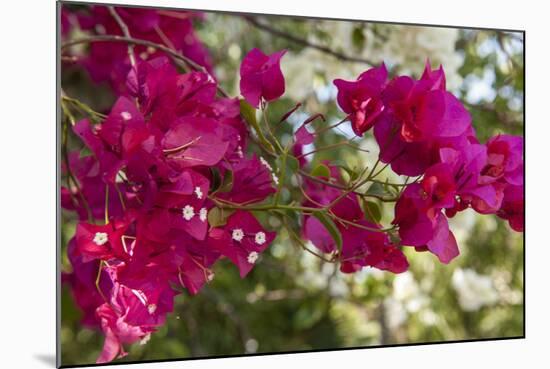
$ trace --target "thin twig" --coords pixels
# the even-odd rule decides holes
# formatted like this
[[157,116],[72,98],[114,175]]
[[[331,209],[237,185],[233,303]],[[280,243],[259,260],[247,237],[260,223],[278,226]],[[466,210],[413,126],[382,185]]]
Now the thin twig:
[[370,66],[377,65],[373,61],[363,58],[356,57],[350,56],[334,50],[328,47],[321,45],[313,43],[305,39],[296,36],[292,34],[275,28],[270,25],[263,23],[259,21],[255,18],[250,16],[243,16],[250,24],[259,29],[263,30],[272,34],[276,36],[284,38],[288,40],[306,47],[309,47],[333,56],[341,60],[346,61],[366,64]]
[[[119,26],[122,32],[125,37],[131,38],[131,35],[128,27],[124,21],[122,19],[113,6],[108,6],[108,10]],[[134,45],[130,43],[128,43],[128,55],[130,62],[131,65],[134,69],[136,66],[136,62],[134,50]]]
[[[317,177],[311,175],[303,170],[299,170],[300,175],[309,179],[315,182],[331,187],[342,190],[349,190],[349,187],[335,183],[327,181]],[[366,197],[371,197],[376,198],[384,202],[392,202],[396,201],[396,198],[385,198],[375,194],[370,194],[354,190],[348,193],[353,193],[359,196]]]
[[[160,44],[146,40],[123,36],[113,35],[93,35],[95,36],[84,37],[68,41],[61,45],[61,50],[74,45],[97,42],[115,42],[130,43],[143,46],[152,47],[162,51],[172,57],[176,61],[185,69],[188,71],[193,70],[201,72],[210,75],[206,68],[187,57],[170,48]],[[218,92],[225,97],[231,97],[221,86],[217,85]]]

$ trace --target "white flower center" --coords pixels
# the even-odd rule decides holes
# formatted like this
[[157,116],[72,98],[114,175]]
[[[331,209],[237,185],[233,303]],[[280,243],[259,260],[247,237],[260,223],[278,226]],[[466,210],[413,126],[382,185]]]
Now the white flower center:
[[132,115],[128,112],[126,111],[124,111],[120,113],[121,116],[123,120],[127,121],[131,119],[132,117]]
[[239,158],[243,158],[244,156],[242,149],[243,148],[239,145],[237,148],[236,152],[239,157]]
[[264,232],[257,232],[255,236],[255,243],[259,244],[260,245],[264,244],[266,241],[266,236]]
[[182,213],[183,217],[186,221],[190,221],[195,215],[194,209],[192,206],[188,205],[186,205],[183,209]]
[[254,264],[257,260],[259,256],[259,254],[257,252],[253,251],[248,255],[247,260],[250,264]]
[[200,187],[198,186],[196,186],[194,191],[198,199],[202,199],[203,197],[203,193]]
[[207,220],[208,213],[207,209],[203,207],[203,208],[200,209],[199,216],[201,221],[204,222]]
[[244,236],[244,233],[242,229],[234,229],[232,232],[232,239],[236,241],[241,242]]
[[108,242],[108,237],[107,233],[101,232],[97,232],[94,237],[93,241],[96,245],[101,246]]
[[153,314],[156,310],[157,309],[157,305],[155,304],[149,304],[147,307],[147,309],[149,313],[149,314]]

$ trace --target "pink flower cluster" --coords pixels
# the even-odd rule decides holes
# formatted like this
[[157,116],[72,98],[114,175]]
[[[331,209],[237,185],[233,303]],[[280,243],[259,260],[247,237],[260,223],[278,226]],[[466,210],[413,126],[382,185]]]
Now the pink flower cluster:
[[[382,231],[382,226],[367,220],[364,212],[360,205],[358,196],[353,193],[346,193],[342,190],[308,179],[305,183],[305,191],[307,195],[307,200],[304,205],[316,208],[328,206],[340,198],[329,210],[338,218],[335,224],[342,237],[342,244],[339,258],[340,262],[340,270],[345,273],[354,273],[365,267],[373,267],[395,273],[400,273],[406,271],[409,265],[405,256],[399,247],[391,241],[387,233]],[[332,253],[337,251],[338,247],[333,237],[319,219],[313,216],[305,216],[303,230],[303,237],[312,242],[322,253]],[[339,168],[326,163],[329,170],[330,176],[319,178],[332,183],[343,183]]]
[[493,137],[485,145],[478,141],[471,123],[471,117],[460,101],[446,90],[444,69],[432,70],[428,64],[419,80],[406,76],[397,76],[389,81],[385,66],[370,69],[359,76],[356,81],[334,80],[338,90],[338,104],[348,117],[356,134],[361,135],[372,127],[380,150],[380,161],[390,164],[395,173],[418,178],[414,183],[407,185],[397,202],[393,224],[398,226],[402,245],[414,246],[419,251],[428,250],[436,255],[442,263],[449,263],[459,252],[455,239],[449,228],[447,218],[469,207],[482,214],[496,214],[509,222],[514,231],[523,231],[524,210],[523,201],[523,138],[503,134]]
[[[216,97],[217,84],[209,74],[197,72],[179,74],[166,58],[143,61],[129,73],[126,83],[127,95],[119,97],[106,118],[96,125],[87,119],[75,123],[73,130],[87,149],[69,153],[69,166],[63,169],[76,178],[80,187],[62,188],[62,204],[65,209],[76,211],[80,220],[67,249],[74,273],[65,275],[65,281],[71,286],[76,302],[84,312],[84,324],[101,327],[106,337],[104,347],[98,362],[106,362],[125,355],[123,344],[146,341],[172,309],[174,296],[184,288],[192,295],[214,278],[213,263],[225,256],[237,266],[242,277],[251,271],[258,258],[276,236],[264,229],[252,214],[243,210],[234,211],[226,220],[226,224],[214,227],[209,224],[209,212],[215,206],[209,195],[213,195],[215,179],[229,185],[216,193],[217,198],[234,203],[251,203],[261,201],[275,192],[272,174],[257,156],[246,155],[248,131],[241,117],[239,99]],[[231,174],[233,181],[225,181]]]
[[[198,38],[193,28],[193,20],[202,18],[202,13],[175,10],[120,7],[113,7],[117,14],[126,25],[132,38],[149,41],[171,48],[206,68],[211,74],[212,70],[211,59],[207,49]],[[80,62],[86,69],[94,82],[109,82],[111,86],[118,94],[126,91],[126,78],[131,66],[128,54],[128,44],[121,42],[96,42],[90,44],[88,54]],[[74,25],[79,27],[82,31],[98,36],[111,35],[123,36],[123,31],[106,6],[92,6],[88,12],[80,11],[71,12],[67,7],[63,7],[61,16],[62,24],[62,34],[67,35]],[[151,60],[163,55],[161,51],[151,47],[136,45],[133,50],[137,58],[143,60]]]

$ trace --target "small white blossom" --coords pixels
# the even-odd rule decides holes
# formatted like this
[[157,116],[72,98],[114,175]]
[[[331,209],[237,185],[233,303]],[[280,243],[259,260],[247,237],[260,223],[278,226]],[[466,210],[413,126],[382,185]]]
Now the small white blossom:
[[208,210],[204,207],[200,209],[199,216],[201,221],[204,222],[207,220],[208,212]]
[[188,205],[186,205],[183,209],[182,214],[184,219],[188,221],[190,221],[195,215],[194,209],[192,206]]
[[129,112],[125,111],[124,111],[120,113],[121,116],[124,121],[127,121],[131,119],[132,117],[132,116]]
[[259,256],[259,254],[257,252],[253,251],[248,255],[247,260],[250,264],[254,264],[257,260]]
[[157,309],[157,305],[155,304],[149,304],[147,307],[147,309],[149,313],[149,314],[153,314],[156,310]]
[[266,241],[266,236],[264,232],[257,232],[255,236],[255,243],[259,244],[260,245],[264,244]]
[[238,242],[241,242],[244,236],[244,233],[242,229],[234,229],[232,232],[232,239]]
[[274,181],[275,185],[278,185],[279,184],[279,180],[278,176],[277,176],[273,173],[272,174],[273,183]]
[[94,237],[93,241],[96,245],[101,246],[108,242],[108,237],[107,233],[101,232],[97,232]]
[[198,199],[202,199],[203,197],[203,193],[200,187],[198,186],[196,186],[194,191],[196,195],[196,196]]

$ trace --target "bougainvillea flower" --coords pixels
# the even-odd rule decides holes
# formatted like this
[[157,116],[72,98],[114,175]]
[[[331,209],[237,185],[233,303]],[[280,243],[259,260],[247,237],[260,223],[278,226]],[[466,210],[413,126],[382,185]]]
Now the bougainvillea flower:
[[[80,157],[79,152],[71,152],[69,155],[69,166],[72,174],[78,180],[80,185],[77,188],[71,180],[70,187],[62,187],[61,196],[61,204],[64,209],[73,210],[77,212],[79,219],[84,220],[88,218],[88,208],[92,217],[100,218],[104,215],[105,209],[105,184],[99,174],[97,162],[93,156]],[[62,168],[63,173],[67,173],[67,167],[64,162]],[[120,216],[121,209],[119,205],[115,212]],[[109,205],[109,214],[113,214],[111,211],[113,207]],[[115,197],[112,204],[117,205]],[[101,191],[95,191],[96,189]]]
[[208,212],[208,208],[206,204],[210,183],[208,179],[192,169],[184,172],[170,183],[160,188],[155,203],[156,207],[163,209],[168,215],[170,228],[179,230],[187,233],[196,239],[203,240],[206,236],[208,225],[207,216]]
[[241,278],[244,278],[254,266],[259,256],[269,245],[275,237],[275,232],[265,231],[253,215],[245,211],[238,210],[228,218],[227,223],[223,228],[213,228],[210,232],[210,236],[215,246],[221,254],[228,258],[238,267]]
[[146,126],[144,118],[134,103],[125,97],[120,97],[115,103],[110,113],[107,117],[101,124],[97,126],[98,135],[103,141],[108,148],[124,160],[129,160],[140,148],[150,153],[153,149],[155,139],[150,131]]
[[387,69],[383,63],[379,68],[372,68],[362,73],[356,81],[346,81],[341,79],[337,79],[333,81],[338,90],[337,100],[338,104],[343,111],[348,114],[354,131],[356,135],[360,136],[374,125],[384,110],[385,106],[381,99],[381,95],[386,83],[387,77]]
[[397,133],[400,127],[399,122],[390,114],[385,114],[374,127],[374,135],[380,147],[380,160],[385,163],[391,163],[391,167],[394,172],[401,175],[416,176],[421,174],[432,164],[436,162],[436,152],[431,143],[409,143],[405,142],[398,137]]
[[122,239],[127,227],[127,223],[122,221],[114,221],[104,225],[96,225],[82,222],[77,225],[75,239],[76,237],[76,248],[79,254],[82,255],[82,260],[85,262],[96,259],[107,260],[114,257],[125,260],[128,256],[123,244]]
[[520,186],[508,185],[505,189],[501,208],[497,213],[498,216],[508,221],[512,229],[518,232],[524,232],[524,187]]
[[314,134],[308,131],[307,126],[307,124],[303,124],[296,130],[295,135],[295,144],[302,145],[307,145],[313,143],[315,138]]
[[456,240],[452,232],[450,231],[447,219],[441,212],[437,214],[435,221],[435,226],[432,239],[428,241],[426,245],[429,251],[436,255],[441,262],[447,264],[453,259],[459,255],[459,251]]
[[457,98],[445,90],[444,75],[443,70],[433,72],[427,67],[421,79],[415,80],[407,76],[398,76],[389,82],[383,93],[383,101],[386,108],[374,128],[374,134],[380,148],[380,159],[386,163],[390,163],[395,172],[402,175],[415,176],[422,174],[429,166],[437,162],[438,148],[450,145],[460,145],[468,140],[473,134],[470,115]]
[[406,142],[424,141],[434,137],[454,137],[462,135],[471,124],[471,117],[460,101],[452,94],[444,90],[445,84],[437,81],[445,78],[441,71],[441,76],[433,80],[434,73],[427,70],[424,73],[425,78],[417,81],[407,76],[400,76],[390,81],[384,95],[385,103],[390,106],[393,113],[401,123],[400,136]]
[[[304,203],[305,206],[314,207],[319,207],[328,205],[343,194],[343,190],[326,184],[315,181],[306,177],[304,180],[304,188],[307,195],[307,199]],[[349,221],[355,221],[364,218],[357,196],[353,193],[349,193],[343,197],[332,207],[331,211],[337,216]],[[322,162],[329,170],[329,177],[321,177],[322,180],[332,182],[338,185],[344,185],[343,179],[340,172],[340,168],[327,161]]]
[[425,68],[421,77],[419,80],[428,84],[430,89],[446,90],[446,79],[442,64],[439,69],[435,70],[431,69],[430,61],[428,59],[426,62]]
[[393,273],[402,273],[408,270],[409,264],[407,259],[401,249],[394,245],[388,244],[383,249],[384,254],[382,260],[375,264],[374,267],[383,270],[389,271]]
[[498,135],[489,139],[486,145],[487,149],[487,162],[481,173],[480,183],[492,183],[501,179],[507,183],[517,186],[523,185],[523,140],[521,137],[509,135]]
[[108,303],[105,303],[96,309],[96,316],[100,323],[105,338],[102,351],[96,361],[97,364],[109,362],[117,358],[121,358],[127,355],[122,343],[133,343],[146,337],[149,332],[143,330],[139,327],[133,327],[124,323],[123,319],[120,318]]
[[241,204],[245,203],[258,202],[263,200],[268,196],[277,191],[274,186],[274,182],[271,165],[263,158],[258,159],[255,155],[250,158],[243,158],[233,164],[231,168],[233,172],[233,184],[230,192],[221,192],[216,194],[217,197],[226,200]]
[[[501,183],[494,182],[489,184],[483,183],[481,173],[487,161],[487,151],[485,145],[475,144],[464,145],[460,150],[449,148],[444,148],[440,149],[440,160],[452,167],[457,188],[457,194],[460,198],[460,204],[456,204],[462,209],[469,205],[480,213],[484,214],[495,213],[500,207],[503,195],[502,191],[504,187]],[[453,214],[452,210],[447,214]]]
[[100,175],[108,182],[114,182],[117,173],[123,167],[124,163],[117,155],[106,147],[98,136],[96,126],[92,126],[89,121],[90,120],[85,119],[76,123],[73,127],[74,132],[86,145],[92,152],[97,159],[99,166]]
[[437,212],[432,212],[432,219],[428,214],[428,202],[425,193],[420,184],[411,184],[406,187],[396,204],[395,209],[395,217],[391,224],[399,225],[399,235],[403,244],[413,246],[422,246],[432,239],[434,224],[433,218]]
[[[340,258],[341,263],[340,270],[345,273],[352,273],[357,271],[366,266],[373,266],[383,261],[385,255],[384,250],[385,246],[389,243],[389,238],[385,233],[376,231],[367,230],[367,229],[350,226],[348,229],[341,229],[342,237],[342,250]],[[364,220],[355,223],[361,226],[372,228],[373,230],[380,229],[379,226]]]
[[428,202],[427,207],[432,211],[452,207],[454,203],[456,192],[456,185],[451,166],[445,163],[440,163],[428,168],[420,184],[423,190],[423,194]]
[[132,69],[128,75],[126,82],[129,95],[134,98],[139,102],[140,110],[144,116],[151,116],[148,123],[164,132],[168,129],[170,123],[176,118],[175,112],[180,96],[180,88],[177,83],[179,74],[175,68],[167,57],[160,57],[146,61],[142,61],[138,63],[136,69]]
[[173,239],[172,244],[166,251],[153,258],[154,262],[159,264],[162,270],[169,273],[171,282],[187,289],[190,294],[197,294],[205,284],[210,282],[215,278],[214,273],[211,268],[221,255],[212,244],[211,239],[207,238],[204,240],[198,241],[184,234],[180,234],[177,238]]
[[154,263],[150,263],[146,265],[138,261],[132,269],[132,261],[127,264],[122,263],[115,267],[108,267],[107,270],[111,275],[111,279],[115,281],[113,289],[111,293],[112,299],[116,299],[117,304],[112,303],[113,306],[124,306],[127,313],[126,319],[129,324],[145,326],[157,326],[163,323],[166,314],[173,310],[173,299],[176,292],[170,285],[167,274],[162,270],[161,266]]
[[[211,71],[211,61],[207,50],[197,37],[193,28],[193,19],[200,18],[199,13],[195,13],[170,10],[158,11],[160,10],[122,7],[115,7],[116,12],[126,24],[132,37],[157,43],[176,50],[187,57]],[[127,44],[118,42],[90,43],[89,54],[81,62],[95,82],[109,81],[116,93],[126,93],[126,77],[131,69],[128,54]],[[122,30],[112,15],[105,6],[93,6],[90,14],[78,12],[79,25],[84,30],[97,34],[122,35]],[[161,51],[144,46],[137,45],[134,47],[136,60],[148,60],[163,55]]]
[[214,257],[208,257],[214,254],[205,255],[201,254],[195,254],[191,253],[184,248],[180,254],[182,257],[178,273],[179,278],[190,294],[197,294],[205,284],[213,280],[215,274],[210,270],[210,266],[218,259],[218,254]]
[[308,216],[304,218],[304,223],[302,231],[304,238],[312,242],[314,246],[324,253],[330,253],[336,250],[336,244],[333,238],[322,223],[314,216]]
[[73,273],[64,273],[62,276],[63,283],[69,285],[76,304],[81,310],[83,314],[81,321],[83,325],[93,328],[99,326],[95,314],[95,309],[105,301],[99,290],[104,296],[108,296],[112,287],[112,282],[105,270],[101,271],[99,282],[96,287],[96,282],[100,265],[99,260],[96,260],[84,262],[82,256],[78,251],[76,247],[76,241],[74,237],[69,241],[67,248],[67,253],[73,269]]
[[[449,262],[458,255],[458,249],[455,239],[449,229],[447,220],[440,210],[434,207],[435,203],[443,204],[440,202],[434,202],[432,196],[428,196],[422,185],[414,183],[410,185],[404,190],[395,207],[395,217],[392,223],[399,226],[399,235],[403,245],[422,247],[426,246],[428,250],[435,254],[441,262],[445,263]],[[453,205],[448,203],[445,205]]]
[[[122,344],[130,344],[139,341],[146,342],[151,333],[155,331],[158,325],[163,324],[166,312],[160,313],[159,305],[150,301],[145,293],[141,290],[133,289],[121,284],[115,283],[113,287],[112,297],[110,303],[106,303],[98,307],[96,314],[101,323],[101,327],[105,335],[105,340],[102,352],[96,363],[103,363],[111,361],[118,357],[124,357],[126,354]],[[157,303],[161,301],[166,300],[158,300]]]
[[285,81],[280,66],[280,60],[287,50],[282,50],[269,55],[264,54],[261,50],[254,48],[243,59],[240,69],[240,90],[242,95],[248,103],[257,108],[259,107],[261,101],[271,101],[280,97],[285,92]]
[[221,140],[216,134],[217,124],[214,120],[203,118],[189,118],[180,118],[166,134],[162,142],[164,153],[171,164],[180,169],[197,166],[212,166],[217,164],[225,155],[228,147],[228,143]]

